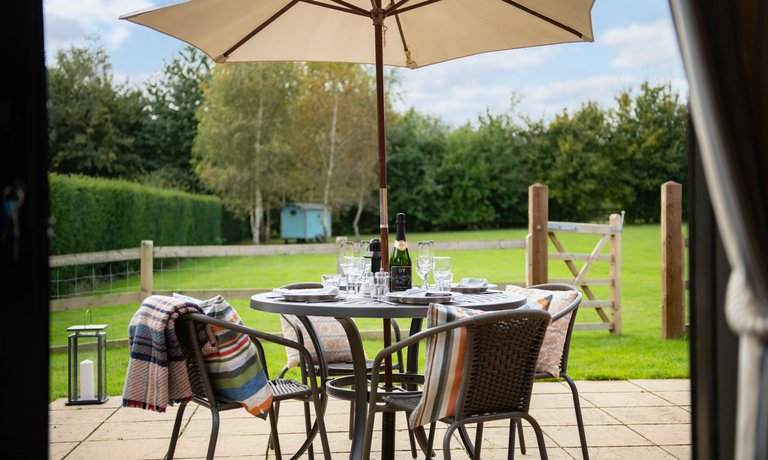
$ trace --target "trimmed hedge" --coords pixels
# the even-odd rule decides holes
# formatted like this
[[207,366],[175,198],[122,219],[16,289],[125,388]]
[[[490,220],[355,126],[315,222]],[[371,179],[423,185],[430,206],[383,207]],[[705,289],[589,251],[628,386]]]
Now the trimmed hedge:
[[221,242],[222,203],[218,198],[150,187],[130,182],[81,176],[70,176],[51,174],[49,178],[50,188],[50,203],[53,233],[50,253],[54,255],[137,247],[142,240],[153,240],[155,245],[194,245],[217,244]]

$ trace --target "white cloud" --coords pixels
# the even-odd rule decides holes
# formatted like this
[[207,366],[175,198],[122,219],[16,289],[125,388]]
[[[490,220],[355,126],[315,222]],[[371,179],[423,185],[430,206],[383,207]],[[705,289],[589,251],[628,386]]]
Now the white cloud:
[[105,40],[105,45],[112,49],[118,48],[129,36],[130,32],[126,25],[118,19],[120,15],[151,6],[147,0],[126,0],[122,1],[110,0],[45,0],[43,4],[46,46],[48,56],[53,56],[56,50],[83,41],[87,36],[92,36],[96,33]]
[[644,24],[634,24],[624,28],[611,28],[600,39],[605,45],[617,49],[617,54],[611,62],[612,67],[625,68],[645,67],[668,62],[675,59],[679,60],[679,50],[676,35],[671,20],[664,19],[652,23]]

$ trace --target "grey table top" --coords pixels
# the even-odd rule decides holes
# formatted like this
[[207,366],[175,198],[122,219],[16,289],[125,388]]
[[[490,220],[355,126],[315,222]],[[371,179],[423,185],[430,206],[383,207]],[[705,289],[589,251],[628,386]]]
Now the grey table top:
[[[422,318],[427,316],[428,305],[419,305],[377,301],[365,297],[342,298],[333,301],[323,302],[307,302],[287,301],[277,294],[270,292],[251,296],[250,307],[256,310],[274,313],[307,316],[323,316],[353,318]],[[490,291],[483,293],[461,294],[453,301],[449,305],[490,311],[516,308],[526,303],[525,297],[519,294],[499,291]]]

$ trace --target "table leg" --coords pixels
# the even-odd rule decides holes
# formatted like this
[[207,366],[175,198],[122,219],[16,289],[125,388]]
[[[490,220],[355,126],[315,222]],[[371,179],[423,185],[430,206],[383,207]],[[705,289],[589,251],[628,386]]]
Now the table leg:
[[[414,374],[418,373],[419,345],[418,342],[408,347],[407,351],[406,366],[407,373]],[[421,331],[422,322],[422,318],[413,318],[411,322],[409,333],[409,337],[412,336]]]
[[364,440],[368,406],[368,386],[365,355],[361,337],[357,328],[353,320],[349,318],[343,318],[337,317],[336,319],[343,327],[349,341],[353,361],[354,373],[355,403],[355,411],[352,441],[350,451],[349,458],[355,460],[364,458]]

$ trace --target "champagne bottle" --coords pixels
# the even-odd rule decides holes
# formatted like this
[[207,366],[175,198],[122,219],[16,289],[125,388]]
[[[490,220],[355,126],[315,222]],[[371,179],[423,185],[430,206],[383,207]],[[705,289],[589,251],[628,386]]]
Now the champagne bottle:
[[412,287],[412,266],[407,244],[405,233],[405,214],[399,212],[396,216],[396,239],[393,246],[392,255],[390,259],[390,273],[391,291],[404,291]]

